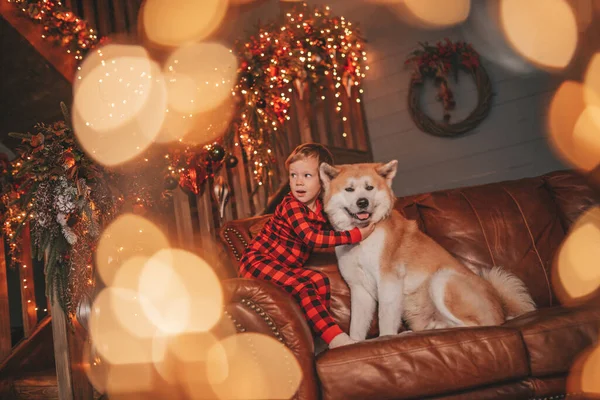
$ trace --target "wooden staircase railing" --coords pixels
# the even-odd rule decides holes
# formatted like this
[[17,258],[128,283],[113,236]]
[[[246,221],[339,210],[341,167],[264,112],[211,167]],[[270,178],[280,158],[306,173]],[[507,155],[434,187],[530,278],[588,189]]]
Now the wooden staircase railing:
[[[225,221],[233,219],[244,218],[272,212],[281,199],[288,191],[288,178],[284,163],[288,155],[297,145],[308,142],[316,142],[324,144],[330,149],[337,164],[364,162],[371,162],[373,159],[368,136],[361,94],[357,87],[352,88],[351,97],[340,96],[336,101],[341,101],[343,113],[335,111],[336,105],[327,98],[334,98],[333,83],[328,94],[323,102],[315,104],[310,102],[307,87],[302,95],[294,87],[291,99],[290,118],[283,131],[278,134],[278,142],[274,150],[276,161],[263,185],[259,186],[249,173],[252,169],[241,152],[241,146],[235,146],[236,156],[240,161],[237,167],[230,169],[223,168],[219,173],[229,189],[230,196],[222,219],[218,211],[220,205],[213,194],[215,180],[210,178],[204,192],[197,196],[190,196],[177,189],[174,198],[174,210],[178,240],[182,247],[195,250],[211,244],[218,231]],[[203,243],[208,237],[209,243]]]
[[[329,147],[337,164],[373,161],[372,153],[369,141],[361,93],[358,87],[352,86],[350,96],[334,97],[333,82],[329,82],[330,91],[323,101],[311,102],[308,86],[301,94],[294,86],[288,121],[284,130],[279,132],[275,152],[276,162],[262,186],[252,177],[251,168],[243,154],[241,146],[235,146],[234,154],[240,163],[234,168],[222,168],[219,179],[229,188],[229,196],[222,218],[214,193],[216,177],[209,178],[202,193],[197,196],[189,195],[178,189],[174,193],[172,221],[176,232],[176,240],[172,241],[173,245],[199,252],[212,249],[219,229],[226,220],[243,218],[272,212],[288,190],[288,179],[284,162],[290,152],[299,144],[309,142],[323,143]],[[47,350],[55,363],[61,399],[92,399],[93,391],[81,367],[81,353],[85,332],[66,330],[66,317],[56,305],[45,304],[36,306],[32,262],[27,228],[24,232],[23,242],[26,252],[18,271],[21,284],[20,299],[8,298],[6,254],[2,245],[0,251],[0,375],[27,360],[27,349],[36,348],[48,337],[49,328],[53,331],[54,347]],[[98,31],[98,35],[116,37],[136,32],[137,16],[142,0],[63,0],[64,4]],[[76,64],[73,56],[41,38],[42,28],[22,15],[13,4],[0,0],[0,14],[24,36],[69,82],[73,81]],[[10,328],[10,302],[20,301],[23,312],[24,339],[13,349]],[[336,112],[337,101],[342,102],[343,113]],[[47,316],[38,313],[41,307],[48,311]]]
[[[38,305],[36,301],[33,262],[31,253],[30,238],[28,225],[22,230],[21,237],[22,244],[21,259],[21,263],[15,267],[15,272],[18,276],[20,294],[20,298],[9,299],[8,280],[8,266],[5,252],[4,239],[2,247],[0,245],[0,363],[9,355],[12,350],[10,315],[10,306],[12,302],[19,302],[21,310],[21,319],[23,327],[23,338],[27,339],[35,329],[38,323],[39,317],[48,311],[46,300],[43,298],[43,304]],[[45,311],[39,312],[40,308]]]

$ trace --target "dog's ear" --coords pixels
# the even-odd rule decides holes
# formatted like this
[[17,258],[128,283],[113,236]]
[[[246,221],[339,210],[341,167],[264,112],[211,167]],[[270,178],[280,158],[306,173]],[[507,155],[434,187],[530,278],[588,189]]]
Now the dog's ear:
[[328,164],[323,162],[320,166],[319,171],[321,180],[325,188],[328,188],[329,186],[330,181],[336,177],[340,172],[340,170]]
[[397,170],[398,160],[393,160],[389,162],[381,165],[376,168],[376,172],[385,179],[389,187],[393,186],[392,185],[392,181],[396,174]]

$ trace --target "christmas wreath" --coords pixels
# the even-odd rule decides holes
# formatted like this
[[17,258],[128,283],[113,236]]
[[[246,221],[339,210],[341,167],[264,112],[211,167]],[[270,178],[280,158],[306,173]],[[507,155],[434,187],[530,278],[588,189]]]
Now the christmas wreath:
[[[445,42],[439,42],[434,46],[424,43],[420,43],[421,47],[410,54],[404,64],[413,64],[414,70],[409,87],[408,99],[410,116],[416,125],[423,131],[436,136],[451,137],[466,133],[476,127],[487,115],[491,106],[492,91],[490,79],[480,62],[478,54],[471,45],[464,42],[453,42],[446,38]],[[457,82],[458,73],[461,68],[471,74],[476,84],[478,102],[476,107],[464,120],[454,123],[450,122],[451,116],[450,112],[455,108],[456,103],[448,82],[448,78],[451,72]],[[438,122],[424,113],[420,107],[420,96],[425,78],[433,78],[438,88],[437,99],[442,102],[444,111],[443,120]]]

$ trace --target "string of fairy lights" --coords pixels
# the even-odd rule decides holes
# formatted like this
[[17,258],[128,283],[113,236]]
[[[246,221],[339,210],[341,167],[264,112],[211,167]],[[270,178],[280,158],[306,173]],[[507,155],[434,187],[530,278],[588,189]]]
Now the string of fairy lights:
[[[176,142],[164,149],[151,149],[140,164],[165,165],[165,171],[156,188],[140,186],[141,180],[135,179],[128,196],[117,196],[117,205],[99,203],[108,198],[97,184],[88,182],[92,193],[86,201],[110,215],[112,208],[130,201],[134,207],[150,208],[150,204],[163,202],[165,195],[178,187],[197,196],[208,180],[222,167],[233,168],[239,163],[232,150],[239,145],[244,156],[244,161],[259,188],[269,177],[277,156],[277,143],[286,130],[295,91],[301,101],[308,95],[311,103],[332,99],[336,117],[346,123],[349,111],[344,108],[352,101],[360,103],[361,83],[368,70],[365,43],[358,29],[343,17],[331,15],[330,9],[300,4],[287,14],[283,23],[264,25],[247,40],[237,42],[234,47],[238,60],[237,81],[231,92],[237,102],[237,111],[224,137],[211,144],[189,146]],[[42,214],[57,214],[40,206],[40,183],[48,178],[47,174],[39,175],[23,169],[35,152],[35,165],[57,165],[63,176],[73,168],[90,171],[105,177],[101,168],[85,155],[66,126],[56,123],[28,137],[29,149],[11,163],[11,173],[15,178],[25,174],[32,178],[35,185],[13,185],[10,192],[2,194],[8,205],[2,219],[3,233],[10,243],[9,252],[13,265],[27,266],[20,261],[21,229],[30,221],[33,235],[39,243],[45,226],[38,220]],[[77,17],[59,1],[6,0],[17,6],[28,16],[44,26],[44,38],[60,44],[79,61],[90,51],[105,42],[85,21]],[[94,248],[96,239],[87,236],[91,222],[82,214],[77,217],[74,225],[52,223],[58,234],[68,236],[69,246],[58,256],[62,263],[57,268],[77,268],[79,286],[93,286],[90,259],[85,253]],[[39,153],[37,141],[45,145],[46,150]],[[50,151],[49,142],[56,143],[56,151]],[[342,140],[347,140],[347,132],[341,132]],[[30,194],[34,186],[38,192]],[[69,190],[70,183],[63,190]]]
[[[336,101],[335,110],[345,123],[347,119],[341,96],[345,95],[352,99],[353,86],[362,94],[361,82],[369,68],[364,43],[359,31],[343,17],[332,16],[328,6],[323,9],[302,4],[287,14],[284,25],[273,24],[260,28],[258,34],[246,42],[238,44],[237,49],[241,59],[238,83],[233,91],[233,96],[242,96],[238,137],[253,167],[252,171],[259,185],[263,184],[270,166],[274,161],[274,148],[278,133],[283,131],[285,122],[290,120],[291,95],[295,87],[301,99],[308,86],[315,101],[324,101],[331,92],[331,83]],[[360,96],[356,96],[355,101],[360,103]],[[342,137],[347,139],[347,133],[343,132]]]
[[98,37],[97,32],[84,20],[76,16],[74,12],[66,7],[61,1],[45,0],[5,0],[16,6],[31,19],[39,23],[43,26],[43,32],[41,36],[43,38],[59,44],[66,49],[66,53],[71,55],[80,62],[88,51],[102,44],[107,39]]

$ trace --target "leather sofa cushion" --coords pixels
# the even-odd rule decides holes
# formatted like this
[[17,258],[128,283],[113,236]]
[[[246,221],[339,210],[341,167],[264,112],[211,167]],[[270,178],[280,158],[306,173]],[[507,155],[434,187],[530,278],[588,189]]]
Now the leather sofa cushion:
[[327,351],[317,359],[317,370],[321,385],[323,399],[393,399],[429,396],[491,384],[525,378],[529,372],[526,350],[518,331],[501,327],[484,327],[480,328],[459,328],[406,334],[375,339]]
[[595,304],[575,308],[557,307],[545,308],[519,317],[506,323],[502,326],[518,329],[521,333],[528,351],[532,376],[541,377],[558,374],[564,374],[568,372],[573,363],[582,352],[597,342],[600,337],[600,307]]

